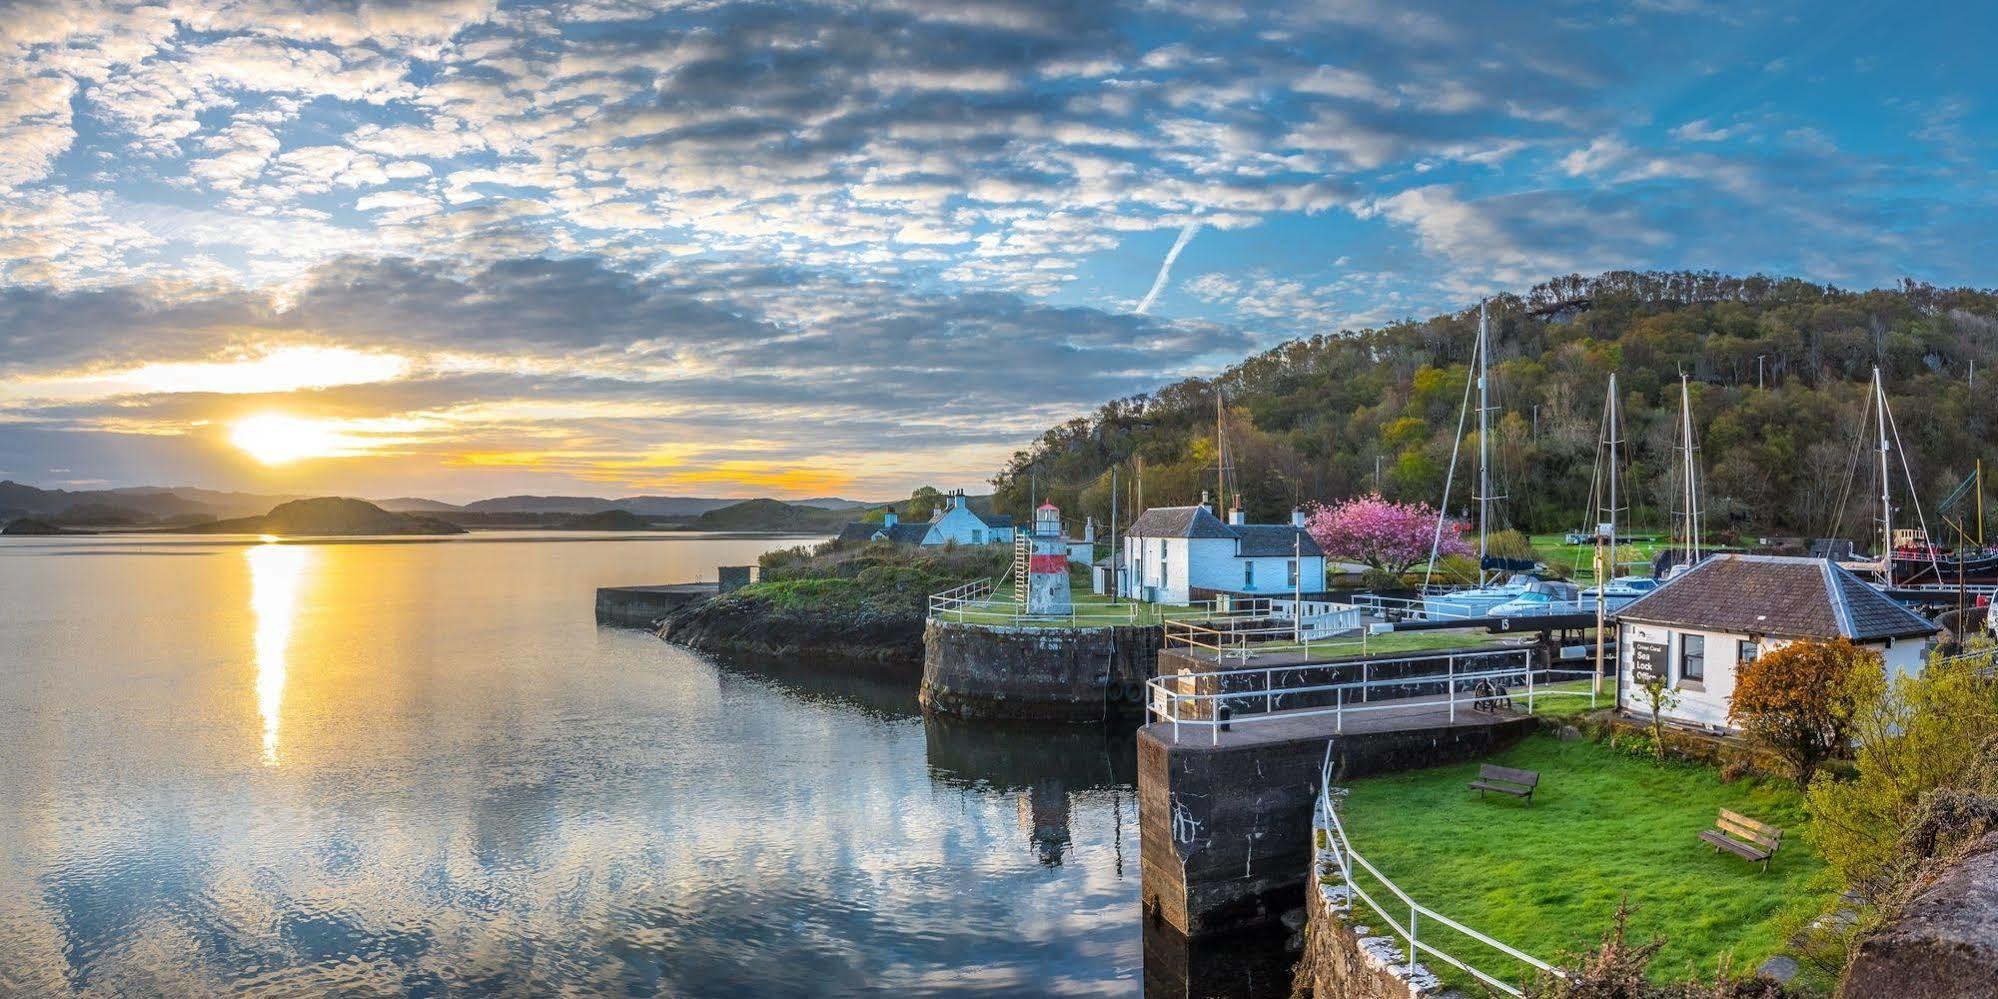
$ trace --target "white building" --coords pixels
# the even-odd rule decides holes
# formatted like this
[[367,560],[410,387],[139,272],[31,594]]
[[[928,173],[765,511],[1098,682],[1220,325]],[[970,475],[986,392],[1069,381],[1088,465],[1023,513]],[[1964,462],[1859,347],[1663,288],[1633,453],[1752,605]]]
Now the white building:
[[1648,719],[1651,710],[1640,687],[1648,676],[1663,676],[1677,693],[1677,702],[1662,713],[1671,722],[1718,731],[1730,730],[1727,715],[1739,664],[1795,640],[1846,638],[1881,655],[1888,671],[1919,672],[1937,626],[1898,604],[1831,560],[1721,553],[1710,557],[1618,611],[1619,708]]
[[1009,516],[982,516],[969,508],[963,490],[948,494],[944,505],[933,511],[930,522],[931,530],[921,544],[928,545],[940,545],[953,542],[959,545],[1010,544],[1014,539],[1014,526]]
[[1216,517],[1204,502],[1197,506],[1148,509],[1134,521],[1122,540],[1122,582],[1127,596],[1156,603],[1183,604],[1221,594],[1272,596],[1320,592],[1324,587],[1326,558],[1305,529],[1303,509],[1294,510],[1290,524],[1248,525],[1239,506],[1230,512],[1227,523]]
[[933,511],[929,520],[903,523],[892,509],[886,511],[881,522],[856,522],[847,524],[836,540],[855,542],[886,541],[915,546],[1010,544],[1015,539],[1012,518],[1005,516],[982,516],[968,508],[965,494],[960,490],[948,495],[944,504]]

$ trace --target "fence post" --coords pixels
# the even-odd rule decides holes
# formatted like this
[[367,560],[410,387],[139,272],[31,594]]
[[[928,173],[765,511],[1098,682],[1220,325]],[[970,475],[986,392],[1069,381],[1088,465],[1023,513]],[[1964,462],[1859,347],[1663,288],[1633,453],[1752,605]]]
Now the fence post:
[[1454,673],[1455,655],[1447,657],[1446,671],[1449,699],[1449,721],[1454,724],[1455,718],[1455,692]]
[[1534,714],[1534,664],[1532,658],[1533,652],[1529,649],[1526,654],[1528,701],[1529,714]]
[[1335,687],[1335,732],[1343,733],[1343,687]]
[[1362,702],[1367,703],[1369,695],[1369,664],[1363,661],[1362,664],[1362,679],[1361,684]]
[[1417,919],[1418,914],[1412,902],[1411,904],[1409,938],[1409,956],[1408,971],[1411,978],[1414,974],[1417,961],[1417,930],[1418,926]]

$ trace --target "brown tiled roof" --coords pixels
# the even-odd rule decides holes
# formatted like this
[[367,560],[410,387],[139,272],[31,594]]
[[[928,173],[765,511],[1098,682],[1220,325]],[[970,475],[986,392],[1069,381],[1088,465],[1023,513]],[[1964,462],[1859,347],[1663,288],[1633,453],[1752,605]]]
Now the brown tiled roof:
[[1934,624],[1899,605],[1848,571],[1825,559],[1720,553],[1707,559],[1615,613],[1618,620],[1718,632],[1800,638],[1828,638],[1841,636],[1857,641],[1928,635],[1938,630]]

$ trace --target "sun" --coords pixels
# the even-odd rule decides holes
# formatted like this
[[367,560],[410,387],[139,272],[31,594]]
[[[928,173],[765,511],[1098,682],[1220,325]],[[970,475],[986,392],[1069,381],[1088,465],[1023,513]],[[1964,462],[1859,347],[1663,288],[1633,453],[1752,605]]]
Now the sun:
[[237,421],[232,426],[229,438],[232,444],[264,464],[279,465],[309,458],[336,456],[351,452],[355,443],[329,423],[279,414],[260,414]]

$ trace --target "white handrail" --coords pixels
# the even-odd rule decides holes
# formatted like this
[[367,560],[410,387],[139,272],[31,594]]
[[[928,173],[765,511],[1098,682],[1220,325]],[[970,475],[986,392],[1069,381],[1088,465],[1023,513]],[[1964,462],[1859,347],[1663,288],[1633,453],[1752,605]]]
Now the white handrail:
[[[1458,701],[1468,699],[1474,708],[1479,697],[1459,697],[1459,686],[1477,681],[1523,677],[1527,713],[1534,713],[1538,696],[1583,696],[1595,706],[1597,695],[1592,684],[1587,690],[1550,690],[1535,681],[1536,676],[1590,678],[1592,671],[1535,666],[1530,648],[1500,652],[1454,653],[1441,656],[1410,656],[1388,659],[1165,674],[1147,680],[1148,719],[1173,724],[1176,741],[1179,725],[1204,726],[1210,730],[1210,741],[1217,744],[1222,728],[1288,719],[1333,716],[1335,731],[1343,732],[1344,714],[1445,706],[1454,722]],[[1276,674],[1347,669],[1360,668],[1362,680],[1278,687]],[[1446,670],[1400,677],[1368,678],[1368,673],[1382,665],[1444,658]],[[1444,684],[1445,693],[1426,697],[1405,697],[1371,703],[1367,692],[1378,687],[1430,686]],[[1215,680],[1225,687],[1230,679],[1261,678],[1254,689],[1189,694],[1180,689],[1187,681]],[[1476,661],[1518,655],[1523,660],[1518,665],[1460,673],[1459,659]],[[1305,708],[1279,708],[1281,699],[1302,695],[1331,696],[1331,705]],[[1235,715],[1230,702],[1254,704],[1260,699],[1262,710]]]
[[[1413,973],[1418,953],[1426,953],[1466,972],[1485,984],[1514,997],[1525,995],[1522,990],[1421,939],[1418,917],[1441,924],[1537,970],[1566,978],[1567,972],[1417,902],[1355,849],[1338,817],[1331,790],[1332,743],[1328,742],[1321,770],[1321,787],[1318,803],[1327,844],[1339,869],[1349,896],[1361,899],[1408,944],[1409,972]],[[1409,917],[1405,927],[1351,876],[1356,863],[1409,908]]]

